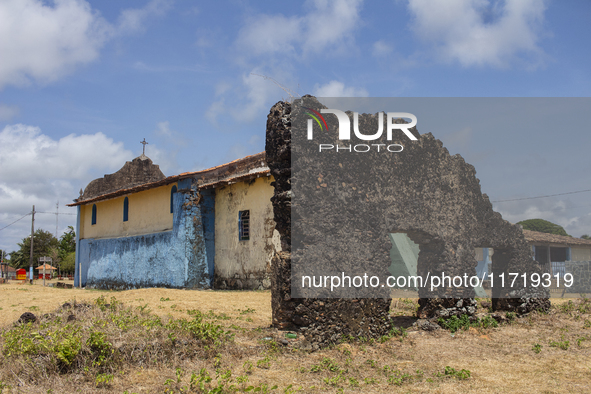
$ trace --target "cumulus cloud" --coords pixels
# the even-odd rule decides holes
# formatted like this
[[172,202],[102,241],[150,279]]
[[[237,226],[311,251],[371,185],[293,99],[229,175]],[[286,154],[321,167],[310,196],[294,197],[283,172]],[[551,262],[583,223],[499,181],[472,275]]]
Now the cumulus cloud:
[[241,83],[233,88],[225,83],[217,86],[216,93],[216,99],[207,110],[205,116],[212,124],[218,128],[222,128],[222,124],[221,120],[230,116],[234,123],[238,121],[246,123],[254,120],[260,117],[261,110],[268,111],[273,97],[277,97],[280,92],[283,93],[284,98],[288,99],[289,95],[285,92],[270,78],[265,78],[259,69],[253,69],[251,73],[243,74],[241,78]]
[[170,2],[166,0],[151,0],[145,7],[137,9],[127,9],[122,11],[118,20],[118,30],[120,33],[137,32],[145,30],[145,23],[148,18],[163,15],[170,7]]
[[107,41],[118,35],[141,30],[146,17],[166,11],[166,3],[161,0],[154,0],[141,9],[123,10],[118,25],[110,24],[84,0],[56,0],[51,4],[38,0],[5,0],[0,3],[0,56],[2,63],[0,70],[0,89],[9,84],[19,86],[27,85],[34,81],[41,83],[50,83],[70,73],[78,66],[92,62],[99,57],[100,51]]
[[586,200],[578,198],[578,201],[570,199],[555,199],[549,198],[545,199],[513,201],[494,203],[494,209],[502,214],[503,218],[513,223],[529,219],[540,218],[560,225],[565,228],[568,234],[578,237],[584,234],[591,234],[591,214],[586,213],[589,205],[584,203]]
[[[79,189],[84,187],[93,179],[118,170],[125,162],[133,157],[132,153],[124,148],[122,142],[116,142],[101,133],[85,135],[76,135],[72,134],[56,140],[42,133],[38,127],[21,124],[7,125],[0,133],[0,145],[3,151],[0,160],[0,227],[5,226],[30,210],[33,204],[38,211],[54,212],[56,202],[60,200],[60,212],[76,213],[75,209],[65,208],[63,203],[68,203],[78,196]],[[28,224],[24,220],[2,231],[2,246],[12,250],[27,232],[26,227],[30,227],[30,218]],[[40,214],[36,219],[36,227],[55,232],[55,216]],[[60,218],[62,225],[75,223],[75,216]],[[68,217],[74,221],[67,222]]]
[[156,127],[155,134],[158,135],[167,137],[171,137],[172,135],[172,130],[170,129],[170,125],[168,121],[163,121],[165,122],[158,122]]
[[316,84],[314,88],[314,95],[318,97],[368,97],[368,93],[364,88],[347,87],[341,82],[333,80],[323,85]]
[[444,2],[435,2],[428,0],[409,0],[408,8],[413,17],[412,28],[419,37],[434,46],[439,56],[446,61],[456,61],[465,66],[483,66],[506,67],[517,58],[522,57],[530,64],[538,64],[543,53],[538,44],[541,24],[544,22],[545,0],[507,0],[503,2],[492,0],[448,0]]
[[250,19],[240,31],[237,46],[250,55],[274,54],[289,55],[318,53],[328,50],[341,50],[344,44],[352,39],[352,33],[359,25],[362,0],[338,0],[329,2],[325,0],[315,0],[310,2],[310,11],[303,16],[267,15],[257,15]]
[[10,120],[19,114],[19,108],[16,106],[11,106],[0,103],[0,121],[8,121]]
[[[352,47],[353,33],[361,23],[360,12],[363,0],[309,0],[305,5],[306,11],[304,15],[264,14],[254,15],[246,20],[235,41],[236,60],[243,70],[251,70],[242,75],[241,80],[229,85],[227,81],[218,85],[216,89],[216,98],[207,110],[205,116],[217,129],[230,129],[226,114],[232,119],[247,123],[259,118],[262,112],[267,112],[270,106],[280,99],[288,100],[299,95],[289,89],[295,90],[295,84],[290,84],[294,69],[293,60],[311,56],[341,53]],[[348,95],[368,95],[361,89],[343,88],[338,93]],[[257,67],[251,63],[262,61]]]
[[390,54],[392,51],[392,46],[384,41],[383,40],[379,40],[374,43],[372,47],[372,52],[373,56],[377,57],[381,57]]
[[114,141],[101,133],[86,135],[76,135],[72,134],[56,140],[42,133],[38,127],[18,124],[6,126],[0,133],[0,144],[3,148],[3,152],[0,158],[0,180],[4,183],[24,183],[31,182],[38,183],[50,178],[54,179],[87,180],[93,169],[112,169],[120,167],[131,156],[131,152],[123,148],[123,143]]

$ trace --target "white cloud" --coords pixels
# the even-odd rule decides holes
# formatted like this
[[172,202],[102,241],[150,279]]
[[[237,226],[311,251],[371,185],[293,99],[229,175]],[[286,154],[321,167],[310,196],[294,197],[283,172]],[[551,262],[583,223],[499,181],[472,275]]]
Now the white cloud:
[[374,43],[372,48],[372,52],[373,56],[378,57],[384,56],[390,54],[392,51],[392,46],[382,40],[379,40]]
[[262,110],[268,110],[268,101],[277,91],[277,86],[261,77],[252,73],[242,76],[242,82],[246,90],[246,101],[244,105],[238,107],[232,114],[235,119],[242,119],[248,123],[258,117],[258,112]]
[[172,136],[172,132],[170,128],[170,125],[168,121],[163,121],[165,122],[161,122],[157,123],[157,127],[155,131],[156,135],[168,137]]
[[[152,160],[153,164],[158,165],[163,174],[167,176],[174,175],[179,173],[178,168],[176,161],[177,152],[169,149],[162,149],[158,148],[156,144],[146,145],[146,155]],[[119,164],[119,167],[123,167],[124,161]]]
[[208,108],[205,113],[205,118],[217,128],[219,127],[218,117],[224,114],[227,110],[225,103],[225,98],[219,98],[218,100],[213,102]]
[[[259,69],[253,69],[251,73],[245,74],[242,77],[241,84],[231,89],[230,85],[222,84],[217,86],[217,100],[213,102],[207,110],[205,116],[216,127],[220,128],[219,118],[225,115],[230,115],[234,121],[239,121],[242,123],[248,123],[260,117],[261,111],[268,111],[273,97],[277,97],[278,93],[282,92],[273,79],[262,77]],[[289,95],[284,91],[284,99],[289,99]],[[235,130],[235,125],[231,127]]]
[[530,65],[538,63],[543,53],[538,44],[540,32],[539,28],[544,19],[545,0],[507,0],[503,3],[495,0],[448,0],[444,2],[436,2],[428,0],[409,0],[408,8],[414,17],[413,28],[417,35],[429,43],[433,44],[441,58],[446,61],[457,61],[464,66],[479,66],[488,65],[498,67],[506,67],[513,61],[522,55]]
[[[126,161],[133,157],[131,152],[124,149],[123,143],[114,141],[101,133],[89,135],[76,135],[72,134],[56,140],[42,133],[38,127],[20,124],[5,126],[0,133],[0,145],[2,149],[0,156],[0,228],[5,226],[31,210],[32,205],[36,205],[36,210],[43,212],[54,212],[56,201],[60,200],[60,212],[76,213],[75,209],[63,207],[64,203],[69,203],[78,196],[79,189],[84,187],[93,179],[118,170]],[[30,231],[30,218],[3,230],[0,248],[14,249],[16,244],[27,234],[27,226]],[[39,214],[36,218],[36,227],[55,232],[55,216]],[[60,225],[75,224],[75,215],[60,217]]]
[[177,157],[180,149],[192,144],[191,139],[171,128],[169,120],[156,123],[156,128],[153,133],[155,137],[156,142],[146,147],[146,155],[152,159],[153,163],[159,165],[164,174],[168,176],[175,174],[181,171],[178,166]]
[[317,52],[321,52],[328,48],[342,45],[352,38],[352,32],[360,25],[360,16],[359,14],[362,2],[361,0],[337,0],[333,1],[321,0],[313,0],[314,10],[305,16],[305,40],[304,47],[306,51]]
[[166,0],[151,0],[145,7],[137,9],[127,9],[122,11],[119,17],[118,24],[118,29],[120,33],[126,33],[142,31],[145,29],[145,24],[147,19],[154,16],[162,16],[170,7],[170,2]]
[[349,87],[345,87],[344,83],[337,81],[333,80],[324,85],[320,85],[316,84],[314,88],[314,95],[318,97],[368,97],[368,93],[365,89],[361,88]]
[[308,2],[311,9],[306,15],[299,17],[295,16],[273,15],[257,15],[250,19],[240,31],[236,43],[239,48],[249,55],[275,54],[288,55],[318,53],[328,50],[332,52],[342,50],[345,44],[353,39],[352,33],[359,25],[362,0],[338,0],[334,1],[318,0]]
[[10,120],[19,114],[19,108],[16,106],[10,106],[3,104],[0,103],[0,121],[8,121]]
[[166,2],[159,0],[150,1],[143,9],[123,10],[117,27],[109,23],[84,0],[56,0],[51,4],[38,0],[3,0],[0,4],[0,58],[2,62],[0,69],[0,89],[9,84],[19,86],[27,85],[34,81],[41,83],[50,83],[70,73],[78,66],[89,63],[97,59],[101,49],[107,41],[118,35],[141,30],[146,18],[151,15],[160,14],[167,9]]
[[586,205],[581,205],[581,201],[577,202],[565,199],[539,199],[533,200],[512,201],[494,204],[494,209],[502,214],[503,218],[513,223],[516,223],[523,220],[540,218],[562,226],[566,230],[568,234],[578,237],[586,233],[591,235],[591,214],[580,214],[586,211]]
[[131,152],[124,149],[121,142],[117,143],[100,132],[92,135],[76,135],[72,134],[56,140],[42,133],[38,127],[18,124],[6,126],[0,133],[0,145],[4,148],[0,159],[0,183],[19,182],[43,182],[47,179],[65,179],[87,181],[92,170],[99,169],[118,169],[131,156]]
[[98,57],[99,51],[111,33],[109,24],[95,12],[93,12],[89,4],[80,0],[56,0],[54,7],[37,0],[9,0],[0,3],[0,56],[2,63],[0,70],[0,88],[7,84],[23,85],[34,79],[43,82],[50,82],[70,72],[74,66],[91,62]]
[[591,213],[576,218],[572,218],[570,222],[564,227],[568,234],[579,237],[584,234],[591,235]]
[[239,31],[237,44],[240,48],[254,55],[259,55],[269,53],[289,53],[295,51],[294,43],[302,40],[302,18],[294,17],[286,17],[282,15],[258,15]]
[[[270,107],[280,99],[287,100],[298,96],[292,76],[294,72],[293,59],[320,54],[334,54],[353,48],[353,34],[360,24],[360,11],[363,0],[310,0],[305,3],[306,13],[300,16],[294,16],[282,14],[258,14],[248,18],[238,34],[235,44],[238,55],[235,60],[245,71],[250,68],[251,72],[245,72],[240,81],[229,86],[227,81],[216,86],[216,99],[207,110],[205,116],[217,129],[236,129],[235,125],[230,125],[228,118],[246,123],[260,118],[261,113],[267,113]],[[339,93],[349,95],[368,95],[363,89],[342,88]],[[254,59],[263,61],[259,66],[253,66],[247,59]]]

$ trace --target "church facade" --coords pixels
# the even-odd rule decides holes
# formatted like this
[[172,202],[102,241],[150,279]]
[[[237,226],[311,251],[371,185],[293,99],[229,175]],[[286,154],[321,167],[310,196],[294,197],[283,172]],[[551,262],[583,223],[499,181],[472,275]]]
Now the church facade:
[[265,161],[265,153],[261,153],[208,169],[166,177],[144,154],[125,164],[118,172],[92,181],[71,205],[78,207],[75,285],[109,289],[123,289],[147,287],[242,289],[262,289],[270,287],[270,261],[274,252],[280,249],[279,237],[275,227],[270,199],[273,195],[272,178]]

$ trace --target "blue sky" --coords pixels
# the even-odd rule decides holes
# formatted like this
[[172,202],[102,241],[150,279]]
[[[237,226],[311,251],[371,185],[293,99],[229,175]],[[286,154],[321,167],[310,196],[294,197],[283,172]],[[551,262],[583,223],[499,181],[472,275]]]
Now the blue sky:
[[[591,88],[591,53],[589,49],[591,1],[489,0],[406,1],[312,0],[303,2],[249,1],[194,2],[157,0],[97,1],[69,0],[3,0],[0,4],[0,229],[24,216],[35,203],[37,211],[54,212],[59,200],[59,233],[75,222],[75,209],[64,207],[93,179],[115,171],[141,153],[141,139],[149,141],[145,153],[169,175],[208,167],[264,150],[265,117],[273,103],[290,96],[273,81],[296,93],[321,96],[422,97],[590,97]],[[494,201],[591,189],[591,175],[589,127],[563,128],[558,118],[555,125],[516,134],[499,133],[498,138],[478,128],[429,126],[427,131],[417,124],[420,133],[431,132],[453,152],[462,154],[476,169],[484,190]],[[539,217],[559,223],[575,236],[591,232],[591,192],[494,205],[510,221]],[[30,216],[0,231],[0,248],[11,251],[30,230]],[[36,227],[55,232],[56,215],[36,214]],[[584,113],[588,101],[578,101]]]

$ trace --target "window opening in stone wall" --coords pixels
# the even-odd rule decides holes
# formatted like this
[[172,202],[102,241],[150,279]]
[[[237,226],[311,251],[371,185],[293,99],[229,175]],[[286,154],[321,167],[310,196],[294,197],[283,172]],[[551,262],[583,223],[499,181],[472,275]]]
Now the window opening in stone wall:
[[239,239],[240,241],[249,240],[250,230],[250,217],[249,210],[244,210],[246,211],[239,211]]
[[97,209],[96,204],[93,204],[92,209],[92,218],[91,225],[95,225],[97,222]]
[[124,201],[123,212],[123,221],[126,222],[128,221],[128,216],[129,204],[128,197],[125,197]]
[[173,199],[174,195],[177,191],[177,186],[175,185],[174,184],[171,190],[170,203],[170,213],[173,213],[174,211]]

